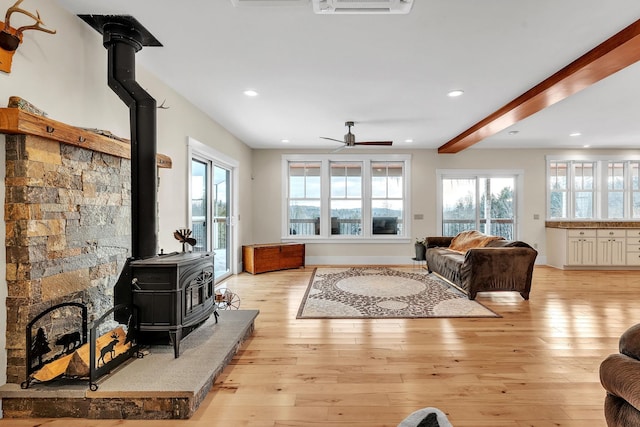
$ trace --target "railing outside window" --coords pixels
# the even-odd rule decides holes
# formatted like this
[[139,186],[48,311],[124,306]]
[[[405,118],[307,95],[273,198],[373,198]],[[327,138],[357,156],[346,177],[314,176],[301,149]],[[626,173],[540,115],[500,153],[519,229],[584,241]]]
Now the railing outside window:
[[[359,219],[346,219],[332,218],[331,225],[332,231],[332,235],[341,235],[358,236],[362,234],[362,227]],[[319,235],[319,218],[311,220],[307,219],[290,219],[290,235]],[[402,219],[398,218],[396,232],[394,233],[390,232],[384,234],[393,234],[402,235],[403,229]]]
[[[201,220],[195,216],[192,220],[192,238],[196,239],[196,244],[193,249],[195,252],[207,251],[206,245],[207,233],[206,223],[203,216]],[[226,248],[226,219],[221,218],[214,221],[213,244],[213,250],[216,250]]]

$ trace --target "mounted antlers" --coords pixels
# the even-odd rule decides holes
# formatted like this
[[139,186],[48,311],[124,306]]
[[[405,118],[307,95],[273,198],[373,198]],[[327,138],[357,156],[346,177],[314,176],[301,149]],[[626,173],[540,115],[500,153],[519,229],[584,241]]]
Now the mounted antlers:
[[[22,41],[23,32],[29,30],[35,30],[45,32],[51,34],[55,34],[57,30],[53,30],[41,27],[41,25],[45,25],[40,16],[38,11],[34,14],[18,7],[24,0],[17,0],[15,4],[7,10],[5,17],[5,22],[0,24],[0,70],[6,72],[10,72],[12,59],[14,52]],[[15,12],[21,13],[35,20],[35,24],[22,26],[15,29],[10,26],[10,17]]]

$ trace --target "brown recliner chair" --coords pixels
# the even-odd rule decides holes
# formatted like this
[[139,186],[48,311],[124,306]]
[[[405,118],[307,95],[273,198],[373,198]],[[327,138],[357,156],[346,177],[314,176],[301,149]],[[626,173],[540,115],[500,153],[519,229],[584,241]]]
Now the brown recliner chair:
[[608,427],[635,427],[640,426],[640,324],[636,324],[623,333],[619,342],[619,354],[611,354],[600,364],[600,381],[607,392],[605,400],[604,412]]

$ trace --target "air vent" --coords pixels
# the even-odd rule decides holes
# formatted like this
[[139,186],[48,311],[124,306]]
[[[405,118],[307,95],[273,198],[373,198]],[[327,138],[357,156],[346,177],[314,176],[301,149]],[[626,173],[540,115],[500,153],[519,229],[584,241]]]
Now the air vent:
[[410,12],[413,4],[413,0],[312,0],[315,14],[406,14]]
[[295,6],[308,5],[310,0],[230,0],[234,7],[262,7],[285,6]]

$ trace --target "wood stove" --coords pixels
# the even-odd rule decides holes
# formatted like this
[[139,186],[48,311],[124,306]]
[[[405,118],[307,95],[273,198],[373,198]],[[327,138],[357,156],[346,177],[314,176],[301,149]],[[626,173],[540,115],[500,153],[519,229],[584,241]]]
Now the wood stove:
[[145,333],[168,332],[174,348],[174,356],[179,358],[179,345],[184,331],[205,321],[213,313],[217,317],[214,294],[214,271],[213,254],[197,252],[185,252],[168,254],[142,260],[130,262],[132,281],[133,304],[139,309],[139,339],[144,340]]
[[108,85],[129,108],[131,133],[131,222],[132,234],[131,257],[127,262],[114,288],[114,305],[134,303],[139,309],[140,338],[144,338],[144,333],[168,332],[174,346],[175,357],[179,357],[179,344],[184,330],[206,320],[215,311],[213,281],[213,254],[204,253],[177,253],[157,256],[157,231],[156,100],[136,81],[135,64],[135,54],[144,46],[163,46],[160,42],[133,17],[126,15],[78,15],[86,22],[103,35],[103,44],[108,53]]

